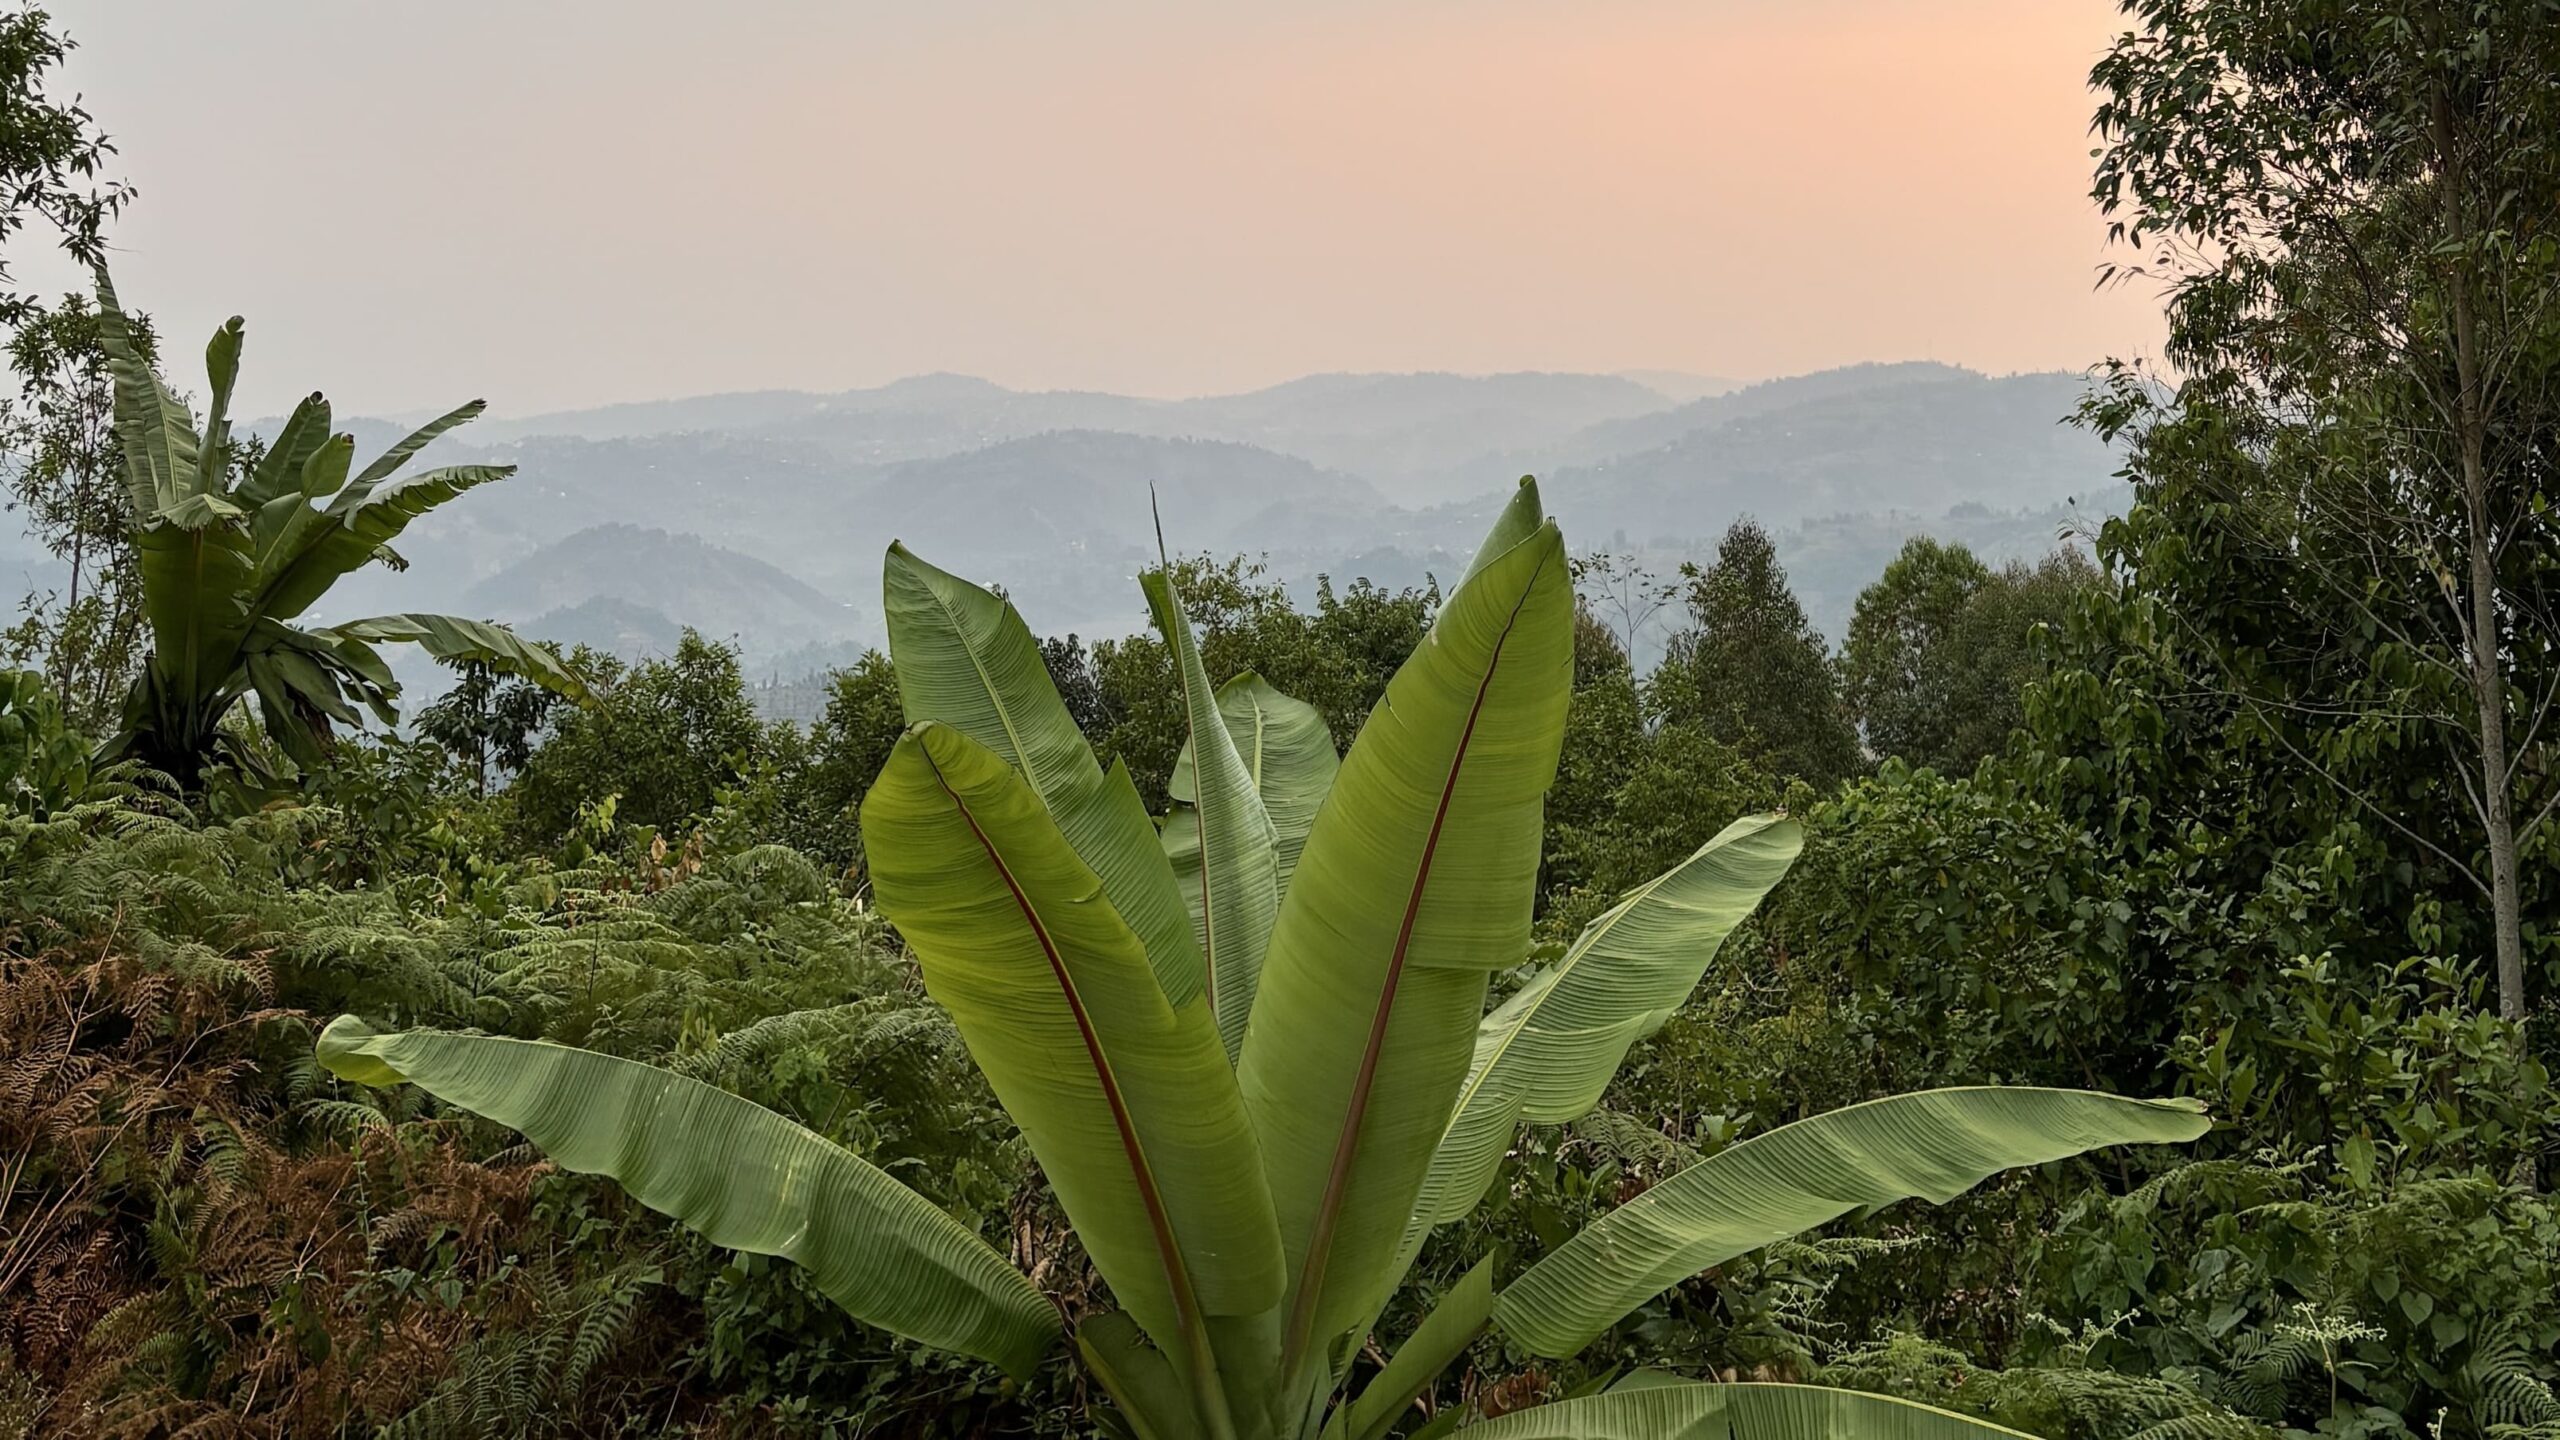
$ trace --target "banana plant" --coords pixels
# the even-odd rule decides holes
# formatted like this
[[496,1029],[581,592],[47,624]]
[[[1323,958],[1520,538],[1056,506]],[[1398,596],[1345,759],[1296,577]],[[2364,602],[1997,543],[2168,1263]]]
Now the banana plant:
[[[1314,712],[1249,676],[1213,690],[1168,577],[1142,582],[1179,674],[1191,729],[1170,816],[1152,822],[1123,766],[1102,767],[1048,682],[1033,635],[1006,601],[891,546],[885,607],[908,729],[861,807],[876,894],[1071,1218],[1116,1307],[1067,1318],[973,1231],[843,1149],[771,1112],[667,1071],[541,1042],[332,1022],[319,1053],[339,1076],[375,1085],[404,1081],[519,1130],[567,1168],[604,1175],[723,1245],[792,1258],[857,1319],[1024,1373],[1065,1336],[1113,1407],[1096,1424],[1139,1440],[1377,1440],[1488,1327],[1538,1356],[1566,1357],[1683,1278],[1846,1213],[1913,1197],[1942,1202],[1996,1173],[2115,1144],[2187,1142],[2209,1125],[2195,1103],[2044,1089],[1949,1089],[1888,1098],[1775,1128],[1692,1164],[1503,1280],[1487,1255],[1379,1368],[1358,1359],[1431,1229],[1473,1211],[1522,1124],[1585,1114],[1631,1047],[1683,1001],[1724,939],[1790,867],[1802,835],[1783,815],[1745,818],[1594,921],[1564,955],[1487,1013],[1488,977],[1526,961],[1544,796],[1557,763],[1570,684],[1573,605],[1563,541],[1526,481],[1340,763]],[[1489,1421],[1495,1437],[1981,1437],[1997,1427],[1895,1399],[1811,1387],[1713,1384],[1642,1374],[1609,1391]]]
[[136,759],[194,786],[211,760],[226,759],[243,774],[262,775],[259,756],[223,723],[246,697],[255,695],[260,724],[288,758],[309,765],[325,753],[336,725],[359,725],[361,705],[385,725],[395,723],[398,685],[376,645],[414,643],[438,658],[477,661],[583,700],[584,684],[554,653],[493,624],[433,614],[387,615],[317,627],[294,624],[342,577],[368,564],[404,565],[390,546],[412,520],[457,495],[512,474],[513,466],[453,466],[402,474],[402,466],[432,440],[481,413],[476,400],[428,423],[358,470],[351,435],[331,433],[330,404],[317,392],[301,401],[261,453],[244,449],[233,433],[230,407],[245,331],[239,316],[218,328],[207,347],[208,409],[202,422],[149,365],[103,267],[97,273],[101,340],[113,385],[115,422],[152,641],[151,653],[127,697],[120,730],[101,747],[100,760]]

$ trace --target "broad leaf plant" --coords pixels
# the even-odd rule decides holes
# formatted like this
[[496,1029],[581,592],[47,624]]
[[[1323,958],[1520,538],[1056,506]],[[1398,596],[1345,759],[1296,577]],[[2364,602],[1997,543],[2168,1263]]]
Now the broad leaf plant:
[[[1313,711],[1249,674],[1213,690],[1168,575],[1145,576],[1146,599],[1177,664],[1191,731],[1165,818],[1150,817],[1124,766],[1103,767],[1052,688],[1032,634],[1009,604],[893,545],[886,560],[885,604],[907,729],[861,808],[876,896],[1034,1153],[1117,1306],[1076,1323],[1071,1346],[1115,1408],[1096,1422],[1144,1440],[1376,1440],[1488,1326],[1538,1356],[1567,1357],[1684,1277],[1846,1214],[1908,1198],[1944,1201],[1998,1172],[2117,1144],[2187,1142],[2209,1124],[2195,1103],[2026,1087],[1950,1089],[1891,1097],[1775,1128],[1690,1164],[1506,1278],[1485,1261],[1452,1288],[1382,1368],[1354,1364],[1427,1236],[1480,1203],[1522,1122],[1564,1122],[1588,1112],[1631,1047],[1684,1001],[1722,941],[1787,871],[1802,841],[1792,819],[1746,817],[1593,922],[1563,956],[1487,1013],[1488,977],[1527,960],[1544,803],[1564,735],[1575,618],[1564,541],[1526,481],[1344,755]],[[539,1041],[371,1027],[343,1016],[321,1037],[321,1058],[343,1078],[411,1084],[520,1131],[567,1169],[604,1175],[723,1246],[793,1259],[859,1320],[1026,1375],[1068,1337],[1059,1309],[977,1233],[846,1149],[761,1107],[664,1069]],[[1807,1386],[1703,1383],[1652,1374],[1474,1426],[1480,1437],[1968,1437],[2008,1431],[1894,1398]]]

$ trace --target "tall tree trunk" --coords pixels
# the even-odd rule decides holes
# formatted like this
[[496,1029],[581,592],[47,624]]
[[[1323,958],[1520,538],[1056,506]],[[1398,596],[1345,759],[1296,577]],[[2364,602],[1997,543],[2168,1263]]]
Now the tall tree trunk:
[[[2501,1016],[2523,1032],[2529,1013],[2521,929],[2518,864],[2507,731],[2507,701],[2498,597],[2497,534],[2485,451],[2487,420],[2473,284],[2478,271],[2465,204],[2465,169],[2449,96],[2440,82],[2430,98],[2449,261],[2444,268],[2458,389],[2455,420],[2467,530],[2468,598],[2467,640],[2480,743],[2481,804],[2490,873],[2498,996]],[[2538,1164],[2528,1155],[2515,1178],[2528,1188],[2539,1188]]]
[[2445,241],[2450,254],[2443,271],[2453,344],[2457,387],[2455,422],[2467,528],[2468,610],[2465,631],[2480,743],[2482,816],[2489,855],[2497,982],[2501,1016],[2521,1026],[2527,1014],[2516,843],[2506,720],[2507,703],[2499,614],[2495,524],[2485,452],[2487,418],[2472,283],[2477,273],[2465,203],[2465,169],[2449,93],[2439,81],[2430,97],[2430,117],[2439,175]]
[[2489,859],[2495,939],[2496,975],[2501,1016],[2520,1025],[2525,1021],[2527,1003],[2521,933],[2518,867],[2509,775],[2505,683],[2500,661],[2493,540],[2487,525],[2485,470],[2468,421],[2463,442],[2464,481],[2473,522],[2469,539],[2471,672],[2480,741],[2483,814]]

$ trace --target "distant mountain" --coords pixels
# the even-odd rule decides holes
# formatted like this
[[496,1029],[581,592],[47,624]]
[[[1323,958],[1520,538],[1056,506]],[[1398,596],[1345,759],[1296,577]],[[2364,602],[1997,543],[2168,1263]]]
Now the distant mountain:
[[483,443],[541,437],[566,437],[593,440],[623,439],[641,436],[719,430],[738,430],[786,422],[826,403],[827,397],[806,391],[766,390],[617,404],[573,411],[541,413],[520,418],[501,414],[476,421],[470,434]]
[[853,497],[864,525],[919,544],[981,553],[1052,555],[1063,549],[1144,559],[1154,552],[1156,515],[1161,515],[1168,544],[1187,550],[1261,548],[1268,544],[1251,523],[1277,503],[1297,512],[1346,517],[1382,512],[1387,502],[1368,482],[1293,457],[1234,442],[1171,439],[1091,431],[1067,431],[1011,441],[967,453],[889,467]]
[[1727,393],[1742,388],[1745,382],[1672,370],[1624,370],[1615,372],[1618,376],[1645,386],[1678,403],[1685,403]]
[[[1709,540],[1739,515],[1751,515],[1774,527],[1836,514],[1895,512],[1935,515],[1964,502],[1996,509],[2039,508],[2112,486],[2119,458],[2094,435],[2068,422],[2086,383],[2075,375],[2039,374],[1993,379],[1958,371],[1950,377],[1877,385],[1740,411],[1664,445],[1588,465],[1552,470],[1545,488],[1553,508],[1570,530],[1596,542],[1619,531],[1640,540]],[[1700,405],[1729,405],[1750,391]]]
[[555,608],[518,625],[522,633],[552,644],[566,651],[583,645],[631,661],[672,653],[680,642],[683,626],[655,608],[610,596],[597,596],[574,605]]
[[1466,474],[1467,461],[1486,453],[1542,446],[1597,424],[1663,410],[1713,380],[1664,373],[1670,392],[1625,376],[1522,372],[1479,376],[1440,373],[1316,375],[1241,394],[1165,400],[1076,391],[1016,391],[968,376],[929,375],[870,389],[833,393],[761,391],[482,421],[469,434],[474,443],[561,439],[623,441],[716,433],[733,442],[753,438],[840,462],[874,465],[948,456],[1056,431],[1103,431],[1168,439],[1218,440],[1257,446],[1365,477],[1401,504],[1429,504],[1493,482],[1484,474]]
[[1741,419],[1819,401],[1910,384],[1981,378],[1974,372],[1934,362],[1865,363],[1738,387],[1635,416],[1596,423],[1537,448],[1513,450],[1485,462],[1495,468],[1543,475],[1566,467],[1591,465],[1618,456],[1659,448],[1704,430],[1715,429]]
[[[328,599],[331,616],[435,608],[554,624],[594,643],[651,644],[684,624],[740,640],[757,675],[878,643],[879,555],[893,537],[959,572],[1002,583],[1043,633],[1125,634],[1147,624],[1133,579],[1155,556],[1157,514],[1173,551],[1259,555],[1302,596],[1319,575],[1403,585],[1455,578],[1519,474],[1537,474],[1574,547],[1631,550],[1664,567],[1705,555],[1731,520],[1749,513],[1781,535],[1782,553],[1831,556],[1806,582],[1825,594],[1905,533],[1958,533],[1953,506],[2034,519],[1990,526],[2022,547],[2053,528],[2052,506],[2109,490],[2117,457],[2087,433],[2064,424],[2084,383],[2068,373],[1996,377],[1926,362],[1856,366],[1720,391],[1702,377],[1557,375],[1320,375],[1240,395],[1173,401],[1080,392],[1019,392],[966,376],[932,375],[836,396],[775,391],[624,406],[474,426],[436,444],[429,463],[514,463],[520,473],[426,518],[400,540],[408,573],[362,572]],[[408,427],[357,420],[360,446],[376,450]]]
[[1363,476],[1400,504],[1421,505],[1479,490],[1504,478],[1498,471],[1474,472],[1469,463],[1488,452],[1534,447],[1601,423],[1660,411],[1667,401],[1663,393],[1618,376],[1526,372],[1494,375],[1319,375],[1239,396],[1184,402],[1179,417],[1192,434],[1243,441]]
[[[607,627],[653,643],[666,639],[668,625],[689,626],[715,638],[752,634],[761,646],[823,642],[841,637],[853,623],[852,609],[764,561],[711,544],[696,536],[615,523],[592,527],[545,546],[471,587],[463,599],[468,613],[562,627]],[[603,643],[584,633],[574,638]]]

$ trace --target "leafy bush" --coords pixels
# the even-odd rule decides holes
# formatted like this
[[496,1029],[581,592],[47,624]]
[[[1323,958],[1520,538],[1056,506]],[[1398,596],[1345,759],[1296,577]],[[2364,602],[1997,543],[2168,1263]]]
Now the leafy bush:
[[0,670],[0,811],[40,817],[73,804],[87,787],[90,775],[86,743],[67,724],[58,700],[46,678],[33,672]]

